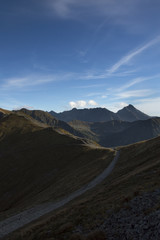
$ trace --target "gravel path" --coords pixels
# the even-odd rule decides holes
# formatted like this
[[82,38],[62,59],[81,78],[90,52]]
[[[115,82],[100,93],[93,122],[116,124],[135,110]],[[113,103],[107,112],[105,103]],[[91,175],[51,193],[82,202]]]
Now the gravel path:
[[39,205],[15,215],[4,220],[0,222],[0,238],[1,238],[14,231],[33,221],[46,214],[50,212],[63,206],[72,200],[81,195],[103,181],[112,171],[119,157],[119,152],[118,150],[116,155],[108,167],[98,176],[88,184],[87,184],[78,190],[74,192],[60,201],[55,203],[47,203]]

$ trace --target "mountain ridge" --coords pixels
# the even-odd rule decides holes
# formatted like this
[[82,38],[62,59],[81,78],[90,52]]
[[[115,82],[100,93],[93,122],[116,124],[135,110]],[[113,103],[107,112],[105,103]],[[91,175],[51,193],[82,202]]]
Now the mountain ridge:
[[159,116],[154,118],[150,118],[146,120],[140,120],[132,122],[128,122],[119,120],[115,120],[106,122],[91,122],[93,123],[83,122],[78,120],[72,121],[69,124],[74,128],[77,130],[82,132],[84,136],[97,142],[101,145],[105,147],[112,147],[126,145],[141,141],[150,139],[156,137],[160,135],[160,120]]
[[69,133],[79,137],[83,137],[83,135],[79,132],[74,129],[67,123],[58,119],[47,112],[40,110],[30,110],[23,108],[17,111],[13,111],[16,112],[18,114],[26,115],[31,117],[33,119],[37,121],[47,125],[53,127],[57,129],[61,129],[68,132]]
[[71,110],[58,113],[52,111],[48,112],[53,116],[61,120],[68,122],[75,120],[85,121],[90,122],[105,122],[113,120],[119,120],[132,122],[138,120],[145,120],[151,118],[148,115],[135,108],[133,105],[129,104],[128,106],[120,110],[115,113],[105,108],[101,108],[99,107],[95,108],[91,108],[87,109],[88,108],[82,109],[78,109],[74,108]]

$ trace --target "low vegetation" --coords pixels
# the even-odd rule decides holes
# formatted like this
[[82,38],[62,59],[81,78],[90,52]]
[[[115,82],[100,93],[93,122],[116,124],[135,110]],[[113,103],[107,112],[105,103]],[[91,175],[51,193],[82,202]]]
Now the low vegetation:
[[[160,151],[160,139],[159,137],[152,140],[146,141],[120,148],[121,151],[119,160],[111,175],[101,184],[77,199],[76,199],[61,209],[49,214],[49,215],[42,218],[37,222],[12,235],[10,239],[31,239],[29,240],[38,239],[75,239],[75,235],[79,239],[86,239],[94,234],[90,233],[95,231],[97,226],[101,225],[105,219],[113,212],[119,211],[123,207],[127,207],[126,203],[136,196],[148,191],[151,191],[160,187],[160,163],[159,159]],[[69,226],[65,224],[69,222]],[[94,239],[93,237],[88,239]]]

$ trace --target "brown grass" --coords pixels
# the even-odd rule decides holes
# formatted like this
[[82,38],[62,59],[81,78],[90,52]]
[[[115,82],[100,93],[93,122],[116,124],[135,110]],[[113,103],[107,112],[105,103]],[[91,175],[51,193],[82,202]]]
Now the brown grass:
[[0,112],[2,112],[3,114],[7,114],[6,115],[11,113],[11,111],[4,109],[0,108]]

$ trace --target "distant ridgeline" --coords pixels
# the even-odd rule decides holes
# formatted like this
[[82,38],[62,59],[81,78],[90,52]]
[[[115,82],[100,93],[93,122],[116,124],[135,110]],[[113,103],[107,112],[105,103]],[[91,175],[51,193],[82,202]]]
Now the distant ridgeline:
[[72,110],[59,113],[53,112],[55,111],[50,111],[50,114],[55,117],[61,120],[68,122],[74,120],[86,121],[91,122],[104,122],[114,120],[119,120],[132,122],[138,120],[145,120],[150,118],[151,117],[147,115],[137,109],[133,106],[131,105],[127,105],[129,106],[125,107],[121,110],[120,110],[116,113],[112,112],[105,108],[101,108],[83,109],[79,109],[73,108]]
[[0,108],[0,118],[4,119],[3,118],[9,114],[15,113],[20,116],[24,116],[26,118],[30,120],[35,124],[41,127],[51,127],[59,131],[64,134],[69,134],[94,141],[102,146],[106,147],[110,147],[121,146],[130,144],[149,139],[156,137],[160,135],[160,118],[156,117],[151,117],[145,114],[134,107],[134,106],[130,105],[115,113],[114,113],[104,108],[82,109],[74,109],[60,113],[56,113],[52,111],[49,113],[44,111],[38,110],[31,110],[23,109],[16,111],[8,111]]
[[75,108],[69,111],[65,111],[61,113],[56,113],[52,111],[49,113],[61,120],[65,121],[69,123],[71,127],[80,132],[87,138],[91,139],[97,142],[101,145],[107,147],[113,147],[118,146],[125,145],[152,138],[156,137],[160,135],[160,118],[156,117],[152,118],[144,113],[135,108],[133,105],[129,105],[120,110],[116,113],[112,112],[105,108],[81,109],[77,109]]

